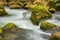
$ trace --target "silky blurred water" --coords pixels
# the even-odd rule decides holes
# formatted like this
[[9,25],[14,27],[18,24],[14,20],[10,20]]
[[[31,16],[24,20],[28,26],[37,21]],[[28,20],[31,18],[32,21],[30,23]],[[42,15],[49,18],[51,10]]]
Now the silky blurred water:
[[[29,19],[31,15],[31,12],[23,9],[9,9],[9,7],[5,7],[5,9],[9,13],[10,16],[4,16],[4,17],[0,17],[0,27],[2,27],[7,24],[7,23],[12,22],[12,23],[15,23],[19,27],[23,29],[26,29],[27,32],[24,31],[24,32],[20,32],[23,33],[22,37],[23,36],[22,40],[48,40],[51,34],[50,33],[46,33],[44,32],[40,29],[39,25],[38,26],[34,25],[31,22]],[[43,20],[48,22],[50,22],[57,25],[60,26],[60,14],[59,14],[60,12],[56,12],[56,14],[52,14],[53,15],[53,18],[52,19],[48,19],[48,20]],[[24,33],[25,32],[25,33]],[[28,36],[27,36],[28,35]]]

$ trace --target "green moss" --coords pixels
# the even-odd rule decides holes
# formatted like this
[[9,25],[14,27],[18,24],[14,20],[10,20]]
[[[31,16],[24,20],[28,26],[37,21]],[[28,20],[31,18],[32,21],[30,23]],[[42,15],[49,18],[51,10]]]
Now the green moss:
[[56,8],[56,2],[52,1],[48,1],[50,2],[48,3],[50,7],[55,8]]
[[60,3],[60,0],[54,0],[54,2],[58,3],[59,1]]
[[33,13],[34,12],[39,12],[41,10],[42,6],[38,5],[34,5],[36,6],[31,9]]
[[41,29],[45,31],[54,27],[55,27],[55,25],[47,22],[42,22],[40,26]]
[[25,5],[25,2],[18,2],[18,4],[22,7],[26,6]]
[[4,2],[0,2],[0,9],[3,8],[4,8]]
[[48,3],[51,9],[52,8],[53,8],[57,10],[58,11],[60,11],[60,0],[55,0],[53,1],[49,1],[49,3]]
[[9,23],[5,25],[4,28],[7,29],[16,28],[17,26],[13,23]]
[[58,11],[60,11],[60,3],[58,4],[56,4],[56,8],[54,8]]
[[60,40],[60,32],[55,32],[57,33],[53,33],[50,37],[49,40]]
[[48,10],[52,13],[55,13],[56,11],[56,9],[55,8],[51,8]]
[[8,14],[7,11],[6,13],[4,9],[0,9],[0,16],[8,15]]
[[32,10],[31,16],[30,19],[34,25],[38,25],[41,20],[49,19],[52,18],[52,14],[48,11],[48,8],[38,5],[36,5]]
[[1,27],[0,29],[0,35],[4,34],[3,33],[3,29]]

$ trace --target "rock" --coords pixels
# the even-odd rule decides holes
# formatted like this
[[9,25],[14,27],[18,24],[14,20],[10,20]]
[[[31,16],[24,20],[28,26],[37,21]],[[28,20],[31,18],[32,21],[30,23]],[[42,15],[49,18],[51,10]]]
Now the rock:
[[2,38],[4,37],[0,36],[0,40],[4,39]]
[[56,9],[52,8],[51,9],[50,7],[49,12],[54,13],[56,12]]
[[15,9],[22,8],[19,4],[18,6],[18,3],[14,2],[9,2],[9,6],[11,9]]
[[[0,29],[0,33],[2,33],[3,32],[3,34],[0,34],[0,40],[27,40],[27,36],[28,34],[27,34],[27,30],[21,28],[19,28],[14,23],[8,23],[7,25],[4,26],[4,27],[2,27],[2,30]],[[2,31],[3,30],[3,31]]]
[[51,33],[59,32],[60,31],[60,27],[54,24],[47,22],[42,22],[40,25],[40,30],[41,28],[44,32]]
[[9,23],[5,25],[4,28],[5,29],[9,29],[18,27],[13,23]]
[[42,6],[38,5],[37,5],[33,7],[30,19],[34,25],[38,25],[41,20],[49,19],[52,18],[52,14],[47,10],[49,9]]
[[3,9],[0,9],[0,16],[4,16],[9,14]]
[[44,30],[44,31],[49,29],[55,27],[55,25],[51,23],[45,22],[41,22],[40,27],[40,28]]
[[50,40],[60,40],[60,32],[55,32],[57,33],[53,33],[49,39]]

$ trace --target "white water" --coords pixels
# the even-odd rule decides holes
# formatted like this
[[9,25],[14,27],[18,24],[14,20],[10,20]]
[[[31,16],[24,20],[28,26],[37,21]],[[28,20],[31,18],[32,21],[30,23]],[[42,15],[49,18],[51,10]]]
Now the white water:
[[[29,14],[27,10],[19,9],[10,9],[7,7],[5,7],[5,9],[11,16],[0,17],[0,26],[2,27],[6,24],[10,22],[14,23],[19,27],[27,30],[31,30],[33,31],[26,33],[29,35],[29,39],[27,35],[27,38],[29,40],[48,40],[48,39],[51,34],[50,33],[46,33],[41,30],[39,26],[33,25],[29,19],[30,15],[30,11]],[[60,18],[60,15],[58,14],[53,14],[53,18],[52,19],[44,20],[50,22],[57,25],[60,26],[59,23],[60,25],[60,23],[59,19],[55,19],[57,18],[55,17],[59,16],[57,17]],[[56,11],[56,13],[57,13],[57,12]],[[59,12],[58,11],[58,13],[59,13]]]

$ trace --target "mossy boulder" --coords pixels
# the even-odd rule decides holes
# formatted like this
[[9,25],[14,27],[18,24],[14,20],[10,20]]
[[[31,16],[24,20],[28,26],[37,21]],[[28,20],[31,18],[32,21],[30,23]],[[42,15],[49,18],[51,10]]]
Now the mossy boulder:
[[4,16],[9,14],[3,9],[0,9],[0,16]]
[[15,28],[16,28],[20,29],[13,23],[9,23],[4,26],[5,27],[0,28],[0,35],[3,35],[4,31],[7,30]]
[[49,12],[54,13],[56,12],[56,9],[55,8],[51,8],[50,7]]
[[33,7],[32,10],[31,16],[30,19],[34,25],[38,25],[41,20],[49,19],[52,18],[52,14],[48,11],[48,8],[38,5],[37,5]]
[[49,39],[50,40],[60,40],[60,32],[55,32],[57,33],[53,33]]
[[4,28],[7,29],[16,28],[17,26],[13,23],[9,23],[5,25]]
[[[27,30],[20,28],[19,28],[13,23],[7,23],[4,27],[0,28],[0,40],[21,40],[22,39],[23,40],[25,39],[21,38],[21,35],[25,35],[25,34],[28,35],[24,32],[26,31],[27,31]],[[22,37],[26,38],[24,36]],[[24,34],[22,34],[22,33],[23,33]],[[16,39],[16,38],[17,38],[18,39]]]
[[40,26],[40,30],[41,29],[44,31],[51,29],[57,26],[53,24],[48,22],[41,22]]
[[60,0],[55,0],[53,1],[49,1],[48,3],[50,7],[50,8],[54,8],[56,11],[60,11]]
[[0,16],[3,16],[7,14],[7,13],[4,8],[5,2],[3,1],[1,2],[0,3]]

